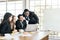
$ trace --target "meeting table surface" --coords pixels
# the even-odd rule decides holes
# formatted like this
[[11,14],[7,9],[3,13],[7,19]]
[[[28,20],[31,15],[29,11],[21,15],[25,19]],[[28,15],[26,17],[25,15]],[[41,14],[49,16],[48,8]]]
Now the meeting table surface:
[[38,31],[34,32],[26,32],[22,33],[16,32],[17,33],[8,34],[5,36],[0,36],[0,40],[8,40],[6,39],[15,40],[40,40],[49,35],[51,33],[48,31],[49,32],[43,31],[36,32]]

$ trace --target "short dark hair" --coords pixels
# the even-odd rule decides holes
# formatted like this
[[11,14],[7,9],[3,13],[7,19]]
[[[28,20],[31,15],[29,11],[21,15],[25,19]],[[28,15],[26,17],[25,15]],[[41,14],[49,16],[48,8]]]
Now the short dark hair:
[[23,11],[26,12],[30,10],[26,9]]
[[18,18],[21,16],[22,16],[24,15],[20,14],[19,13]]
[[29,11],[29,13],[31,12],[27,9],[25,9],[23,13],[23,16],[25,16],[25,12]]

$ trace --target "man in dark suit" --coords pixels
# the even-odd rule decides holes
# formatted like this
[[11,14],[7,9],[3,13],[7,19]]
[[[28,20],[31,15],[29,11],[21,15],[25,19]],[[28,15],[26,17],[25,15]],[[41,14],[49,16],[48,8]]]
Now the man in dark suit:
[[16,28],[18,32],[21,28],[22,29],[25,30],[27,26],[27,24],[25,20],[24,19],[23,15],[19,14],[21,15],[18,15],[18,20],[16,22]]
[[37,16],[34,12],[30,11],[27,9],[25,9],[23,13],[23,15],[28,22],[28,24],[35,24],[39,23],[39,20]]

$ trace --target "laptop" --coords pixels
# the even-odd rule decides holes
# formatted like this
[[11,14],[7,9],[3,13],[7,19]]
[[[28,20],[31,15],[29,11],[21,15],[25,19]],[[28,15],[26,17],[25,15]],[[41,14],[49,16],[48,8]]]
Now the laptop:
[[36,24],[28,24],[26,30],[24,31],[32,32],[33,31],[37,31],[38,25]]

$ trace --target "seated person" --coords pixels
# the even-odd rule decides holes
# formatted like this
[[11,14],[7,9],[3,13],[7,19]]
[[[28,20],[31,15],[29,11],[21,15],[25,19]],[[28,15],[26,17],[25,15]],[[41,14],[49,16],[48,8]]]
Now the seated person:
[[14,33],[18,31],[15,29],[16,27],[16,16],[13,15],[12,18],[11,25],[12,33]]
[[25,9],[23,13],[23,15],[28,22],[28,24],[35,24],[39,23],[39,20],[37,16],[34,12],[30,11],[27,9]]
[[27,26],[27,24],[23,16],[24,15],[19,14],[21,15],[18,15],[18,20],[16,22],[16,28],[19,33],[20,28],[21,29],[25,30]]
[[7,12],[4,16],[4,18],[0,26],[0,32],[3,37],[4,35],[5,34],[10,33],[8,34],[12,33],[12,31],[13,27],[11,30],[11,24],[10,24],[12,20],[12,14]]

